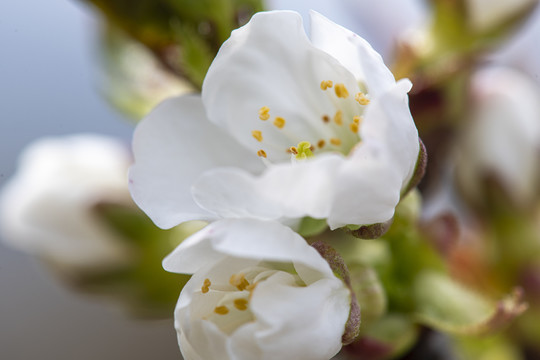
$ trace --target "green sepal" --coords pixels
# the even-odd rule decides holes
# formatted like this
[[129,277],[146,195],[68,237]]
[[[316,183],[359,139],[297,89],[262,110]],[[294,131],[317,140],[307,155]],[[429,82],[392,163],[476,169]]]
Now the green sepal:
[[321,241],[314,242],[316,243],[311,244],[328,263],[333,271],[344,283],[350,289],[351,298],[350,313],[346,324],[344,333],[342,337],[342,343],[345,345],[352,343],[358,336],[360,332],[361,317],[359,304],[355,293],[352,287],[349,271],[345,262],[339,253],[331,246]]
[[325,219],[316,219],[309,217],[303,217],[297,230],[297,231],[301,236],[305,238],[309,237],[316,236],[324,232],[328,227],[327,223]]

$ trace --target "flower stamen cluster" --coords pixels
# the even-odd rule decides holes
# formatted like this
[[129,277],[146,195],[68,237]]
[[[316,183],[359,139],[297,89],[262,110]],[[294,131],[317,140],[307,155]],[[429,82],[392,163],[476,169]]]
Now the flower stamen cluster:
[[[364,107],[369,105],[370,101],[367,95],[361,91],[356,92],[354,99],[358,105],[350,102],[349,98],[350,94],[348,89],[344,83],[335,83],[331,80],[322,80],[319,88],[323,91],[333,88],[334,92],[328,93],[336,109],[335,114],[331,117],[327,114],[322,114],[320,118],[327,127],[316,129],[320,138],[314,142],[317,146],[312,146],[310,141],[302,140],[295,134],[283,131],[283,135],[299,145],[287,147],[285,151],[290,154],[294,155],[292,159],[302,160],[315,155],[315,151],[320,152],[327,144],[331,145],[324,150],[335,151],[347,155],[353,147],[362,142],[359,134],[360,128],[363,118]],[[257,156],[267,159],[270,149],[280,149],[276,143],[264,141],[263,130],[256,129],[251,131],[251,135],[256,141],[265,145],[265,149],[257,149]],[[262,121],[266,122],[271,118],[270,107],[266,106],[262,106],[258,111],[258,118]],[[283,130],[286,126],[287,122],[285,118],[281,116],[276,116],[271,124],[279,130]],[[345,125],[349,132],[344,132],[342,128]],[[300,147],[302,143],[302,148],[308,151],[299,151]],[[346,103],[338,101],[348,100]],[[266,131],[273,131],[269,127]],[[310,145],[305,147],[306,143]]]

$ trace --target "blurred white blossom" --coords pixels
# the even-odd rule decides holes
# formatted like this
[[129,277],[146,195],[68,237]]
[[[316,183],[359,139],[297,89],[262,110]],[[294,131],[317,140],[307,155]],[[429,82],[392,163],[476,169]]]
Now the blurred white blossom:
[[127,170],[131,160],[128,149],[116,139],[95,135],[75,135],[73,136],[41,139],[32,144],[21,154],[18,171],[3,188],[0,199],[0,227],[2,239],[11,246],[40,257],[59,266],[76,267],[81,269],[105,266],[120,266],[129,259],[129,249],[96,213],[94,207],[102,202],[121,204],[131,204],[127,184]]
[[297,219],[307,216],[326,220],[331,227],[380,223],[390,219],[403,191],[412,177],[419,153],[418,135],[408,107],[407,93],[412,86],[408,80],[396,81],[378,53],[362,38],[316,13],[312,13],[311,40],[305,35],[300,16],[295,12],[278,11],[256,14],[247,25],[235,31],[224,44],[209,70],[203,86],[202,98],[193,96],[171,99],[158,106],[137,128],[134,138],[135,163],[130,172],[130,189],[137,204],[161,227],[167,228],[192,219],[213,219],[221,217],[251,217],[267,219]]
[[491,58],[494,62],[501,65],[514,67],[525,72],[533,79],[537,82],[540,82],[540,48],[538,45],[538,40],[540,37],[540,7],[537,6],[536,10],[531,14],[530,18],[524,25],[516,35],[512,37],[508,43]]
[[474,198],[482,196],[482,188],[487,177],[494,177],[517,204],[523,205],[535,198],[538,188],[540,165],[540,89],[537,84],[524,74],[509,68],[491,67],[478,71],[473,77],[471,89],[472,101],[471,120],[469,125],[463,129],[463,134],[456,171],[461,183],[468,195]]
[[186,360],[202,359],[207,360],[248,360],[259,359],[322,360],[329,359],[339,351],[350,309],[351,295],[344,283],[334,275],[328,263],[296,233],[279,223],[256,220],[224,219],[213,223],[184,241],[175,251],[164,260],[164,267],[167,271],[194,274],[181,292],[175,312],[175,325],[182,354]]

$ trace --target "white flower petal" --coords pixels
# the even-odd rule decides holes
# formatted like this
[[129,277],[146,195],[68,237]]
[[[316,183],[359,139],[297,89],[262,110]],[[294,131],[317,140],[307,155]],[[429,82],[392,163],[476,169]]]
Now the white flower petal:
[[369,43],[355,33],[336,24],[320,14],[312,10],[311,15],[312,24],[311,29],[311,40],[315,46],[329,54],[336,59],[356,77],[357,81],[363,82],[367,87],[369,95],[377,96],[395,84],[394,76],[386,66],[381,56],[373,49]]
[[396,45],[400,37],[404,36],[408,30],[419,26],[425,22],[429,14],[427,5],[421,0],[379,0],[375,2],[370,0],[266,0],[267,8],[272,10],[279,9],[286,9],[298,11],[305,19],[310,10],[315,10],[364,38],[380,53],[387,62],[394,59]]
[[350,300],[348,292],[337,278],[333,279],[323,279],[307,287],[298,287],[286,286],[268,281],[260,284],[252,299],[252,310],[261,326],[256,335],[263,353],[272,354],[272,359],[317,360],[328,360],[341,349],[341,337],[344,331],[344,325],[348,318],[350,307]]
[[246,215],[242,208],[250,209],[249,216],[273,219],[286,218],[295,218],[309,216],[316,218],[325,218],[331,210],[333,191],[333,186],[336,179],[337,169],[344,161],[342,155],[332,154],[324,154],[314,160],[298,163],[293,166],[289,164],[279,164],[269,167],[262,176],[256,177],[240,169],[216,169],[201,176],[193,187],[193,195],[199,205],[211,210],[224,217],[241,217]]
[[194,273],[200,270],[204,265],[222,260],[227,256],[242,258],[296,263],[304,265],[319,272],[327,275],[332,273],[329,266],[312,247],[307,247],[304,239],[289,228],[276,222],[248,219],[223,219],[210,224],[202,230],[185,240],[169,255],[163,260],[163,267],[168,271],[182,273]]
[[[411,89],[412,83],[407,79],[399,81],[378,97],[373,99],[364,116],[364,125],[360,128],[362,138],[371,143],[378,142],[378,146],[389,152],[391,157],[390,162],[391,166],[398,171],[398,175],[401,181],[402,187],[406,186],[414,172],[419,151],[419,145],[418,132],[409,109],[407,92]],[[365,147],[360,147],[357,149],[362,149]]]
[[[238,329],[231,337],[230,342],[230,349],[235,355],[237,359],[264,359],[265,354],[264,354],[259,345],[259,341],[256,338],[256,331],[259,325],[255,323],[246,324]],[[265,356],[272,356],[272,353]]]
[[154,109],[138,126],[134,134],[133,145],[135,163],[130,170],[130,190],[135,201],[159,227],[169,228],[187,220],[198,219],[211,219],[215,216],[199,208],[193,200],[189,190],[196,177],[206,170],[218,166],[240,166],[255,172],[260,171],[262,165],[259,159],[236,143],[221,130],[205,120],[205,111],[198,96],[185,96],[167,100]]
[[179,344],[184,360],[222,360],[230,357],[226,356],[229,352],[227,348],[227,336],[218,329],[213,323],[199,319],[188,322],[176,322],[178,325],[189,324],[189,328],[183,328],[179,335]]
[[[286,150],[302,141],[308,141],[315,145],[328,131],[328,126],[321,120],[324,115],[332,116],[336,113],[335,101],[346,101],[342,99],[334,99],[320,89],[320,85],[322,80],[331,80],[335,83],[343,83],[353,95],[357,92],[358,86],[353,76],[331,56],[313,46],[305,34],[299,14],[286,11],[278,11],[255,14],[249,23],[233,32],[230,39],[223,45],[207,73],[202,92],[203,101],[210,120],[224,128],[241,143],[256,153],[258,149],[263,149],[271,161],[288,161],[290,157]],[[259,120],[258,110],[264,106],[269,108],[270,119],[266,121]],[[285,118],[286,124],[282,130],[272,124],[275,117]],[[254,129],[262,132],[263,141],[259,142],[250,135]]]
[[199,206],[212,212],[223,218],[243,218],[247,217],[263,219],[278,219],[282,216],[282,212],[279,207],[279,203],[271,192],[265,190],[252,180],[252,175],[246,171],[236,168],[216,168],[206,172],[198,178],[192,188],[193,197]]
[[339,172],[339,181],[335,188],[332,211],[326,217],[331,230],[349,224],[367,225],[389,221],[392,217],[396,206],[400,198],[400,173],[395,169],[385,165],[390,162],[385,156],[383,152],[374,152],[371,157],[362,158],[357,153],[352,160],[344,163]]
[[[396,46],[400,38],[407,35],[410,30],[419,27],[429,19],[430,13],[428,4],[422,0],[342,0],[346,5],[351,20],[347,22],[341,22],[341,18],[336,18],[341,25],[354,31],[366,39],[383,57],[387,63],[394,60]],[[361,24],[362,29],[357,29],[358,25],[354,26],[354,22]]]

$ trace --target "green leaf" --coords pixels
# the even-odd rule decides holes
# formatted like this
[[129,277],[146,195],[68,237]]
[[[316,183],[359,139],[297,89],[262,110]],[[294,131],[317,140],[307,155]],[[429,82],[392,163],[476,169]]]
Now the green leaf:
[[[163,67],[175,73],[178,77],[188,81],[199,89],[209,64],[217,53],[221,45],[230,35],[232,31],[242,25],[256,12],[262,10],[262,0],[81,0],[93,5],[102,12],[109,23],[122,30],[132,38],[143,45],[162,63]],[[179,35],[178,28],[183,29]]]
[[523,293],[518,291],[498,302],[491,301],[455,282],[445,275],[434,272],[426,271],[418,276],[413,290],[416,303],[416,317],[419,322],[442,331],[458,334],[483,334],[498,330],[506,325],[517,316],[524,312],[527,307],[523,302]]

